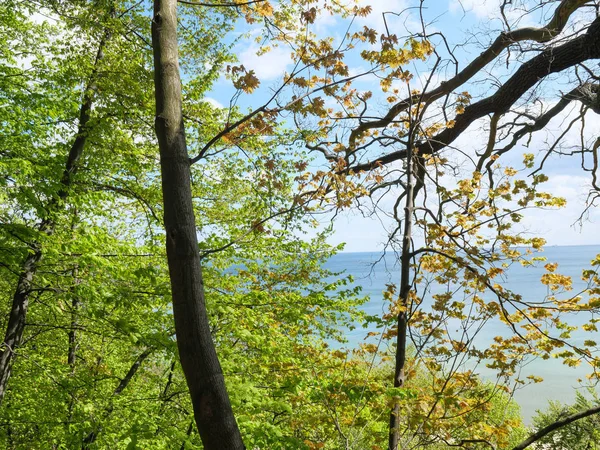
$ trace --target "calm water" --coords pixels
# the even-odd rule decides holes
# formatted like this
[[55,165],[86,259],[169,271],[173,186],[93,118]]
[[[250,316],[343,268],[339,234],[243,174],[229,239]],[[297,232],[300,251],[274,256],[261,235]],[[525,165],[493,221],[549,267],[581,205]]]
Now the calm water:
[[[535,359],[527,364],[521,371],[522,378],[532,374],[545,378],[543,383],[523,387],[515,393],[515,398],[520,405],[524,419],[529,422],[537,409],[545,409],[548,400],[559,400],[563,402],[569,402],[574,399],[576,388],[580,387],[577,379],[584,378],[588,371],[587,367],[571,368],[565,366],[557,360],[547,360]],[[361,285],[363,294],[370,296],[369,302],[364,305],[363,309],[370,314],[381,314],[387,307],[383,300],[382,293],[387,283],[399,283],[399,269],[392,254],[382,259],[380,253],[342,253],[332,258],[327,264],[327,268],[353,275],[356,285]],[[548,261],[559,263],[557,273],[571,276],[573,281],[573,293],[584,287],[581,277],[581,268],[588,267],[590,262],[600,251],[600,246],[555,246],[546,248],[542,254]],[[503,282],[497,281],[507,289],[522,295],[524,300],[543,299],[548,292],[546,287],[539,282],[541,276],[545,271],[542,263],[537,267],[523,267],[519,264],[512,265],[507,272]],[[484,339],[499,335],[506,336],[509,332],[507,326],[498,321],[486,324]],[[347,337],[350,343],[355,345],[363,339],[366,333],[364,329],[350,331]],[[573,336],[573,343],[582,343],[585,338],[600,341],[599,333],[578,333]],[[587,316],[581,314],[570,319],[570,323],[577,324],[586,322]],[[489,376],[489,372],[482,375]]]

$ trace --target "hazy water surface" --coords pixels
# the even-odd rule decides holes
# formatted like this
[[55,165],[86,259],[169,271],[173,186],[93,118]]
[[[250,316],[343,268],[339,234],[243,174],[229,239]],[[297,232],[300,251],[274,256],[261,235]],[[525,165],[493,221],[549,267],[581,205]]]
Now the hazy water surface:
[[[536,409],[545,409],[548,400],[558,400],[569,403],[575,397],[575,388],[579,387],[578,378],[583,378],[588,371],[586,366],[574,369],[565,366],[557,360],[544,360],[538,359],[529,363],[521,372],[522,377],[532,374],[543,377],[545,381],[540,384],[526,386],[516,392],[515,397],[521,407],[524,419],[529,422]],[[343,271],[354,276],[355,284],[361,286],[363,293],[371,298],[362,308],[367,312],[373,314],[381,314],[386,308],[382,295],[387,283],[399,283],[399,268],[393,255],[387,255],[384,259],[380,253],[344,253],[334,256],[325,266],[334,271]],[[552,246],[546,248],[541,255],[546,257],[549,262],[558,262],[557,273],[572,276],[574,293],[583,288],[584,284],[581,279],[581,268],[588,267],[590,262],[600,251],[600,246]],[[537,267],[526,267],[516,264],[509,268],[502,284],[505,288],[522,295],[523,299],[533,301],[544,298],[548,293],[547,288],[539,282],[541,276],[545,271],[542,263]],[[486,324],[485,335],[479,339],[490,339],[497,335],[505,336],[511,331],[502,323],[499,321]],[[368,330],[358,329],[349,332],[348,337],[351,345],[355,345],[362,340]],[[600,341],[599,333],[576,333],[573,337],[574,343],[582,343],[585,338]],[[588,320],[581,314],[572,318],[570,322],[577,325]]]

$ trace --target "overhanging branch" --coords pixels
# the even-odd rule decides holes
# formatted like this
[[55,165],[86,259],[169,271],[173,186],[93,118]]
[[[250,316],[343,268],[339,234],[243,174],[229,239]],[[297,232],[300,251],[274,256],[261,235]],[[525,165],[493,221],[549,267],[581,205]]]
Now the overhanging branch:
[[349,148],[354,149],[358,138],[367,130],[387,127],[400,113],[416,103],[420,102],[429,103],[449,94],[469,80],[488,64],[494,60],[507,48],[512,44],[529,40],[544,44],[560,34],[571,16],[575,11],[584,5],[590,3],[590,0],[562,0],[551,19],[546,26],[538,28],[527,27],[507,32],[502,32],[489,47],[462,70],[450,79],[442,82],[439,87],[427,93],[413,95],[393,105],[385,116],[381,119],[360,124],[351,134],[349,141]]
[[[515,102],[540,81],[551,74],[560,72],[591,59],[600,58],[600,18],[596,18],[589,27],[587,32],[559,46],[549,48],[525,63],[492,95],[466,107],[463,113],[456,116],[453,127],[448,127],[430,139],[421,142],[415,147],[420,154],[434,154],[448,146],[455,140],[475,121],[487,115],[494,114],[504,114],[513,106]],[[355,172],[371,170],[377,167],[388,164],[406,157],[406,150],[400,150],[379,157],[371,161],[356,165],[350,168]],[[360,125],[353,133],[361,129]]]
[[562,419],[558,420],[547,426],[539,430],[517,445],[511,450],[523,450],[547,435],[571,423],[586,417],[596,414],[600,412],[600,405],[578,413],[573,414]]

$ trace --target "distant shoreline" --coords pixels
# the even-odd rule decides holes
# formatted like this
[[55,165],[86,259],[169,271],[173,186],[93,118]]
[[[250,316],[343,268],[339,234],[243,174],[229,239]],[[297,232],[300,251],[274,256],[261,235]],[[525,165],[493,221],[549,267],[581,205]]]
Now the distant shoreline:
[[[593,244],[574,244],[566,245],[548,244],[543,247],[541,251],[543,252],[543,248],[558,248],[558,247],[562,248],[585,247],[600,247],[600,243]],[[366,251],[342,251],[337,254],[349,255],[350,254],[381,254],[385,250],[381,249],[380,250]],[[518,246],[514,248],[528,248],[526,247]],[[386,251],[391,254],[393,252],[390,250]]]
[[[584,379],[590,368],[583,364],[576,368],[567,366],[557,359],[545,360],[531,358],[527,364],[520,368],[520,375],[524,380],[529,375],[541,376],[545,382],[538,384],[530,384],[517,390],[513,397],[521,408],[521,414],[525,424],[529,426],[537,410],[546,410],[549,399],[568,404],[574,401],[576,389],[581,386],[576,380]],[[382,250],[368,252],[341,252],[329,259],[325,266],[330,270],[353,276],[353,285],[361,287],[361,295],[369,296],[369,301],[360,307],[365,312],[376,315],[381,313],[385,307],[382,294],[388,283],[397,282],[397,257],[389,250],[384,257]],[[544,252],[537,253],[559,264],[560,272],[564,275],[572,277],[574,290],[585,288],[580,278],[581,272],[600,251],[600,243],[587,245],[547,245]],[[517,263],[507,269],[503,283],[510,285],[510,290],[530,298],[543,297],[547,294],[545,286],[539,282],[544,270],[544,262],[533,266],[523,267]],[[490,321],[487,325],[487,336],[504,335],[508,331],[503,323]],[[349,346],[362,341],[369,330],[359,329],[346,334]],[[583,342],[589,335],[585,332],[579,331],[573,333],[570,340]],[[583,315],[575,315],[569,319],[573,325],[582,325]],[[477,345],[484,346],[486,337],[482,335]],[[479,374],[484,377],[487,371],[480,367]]]

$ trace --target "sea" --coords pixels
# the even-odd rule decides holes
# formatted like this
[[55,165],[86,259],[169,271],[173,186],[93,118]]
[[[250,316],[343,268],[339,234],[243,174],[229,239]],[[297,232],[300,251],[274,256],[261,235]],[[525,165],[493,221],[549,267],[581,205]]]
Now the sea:
[[[537,410],[545,410],[550,400],[571,403],[578,389],[585,395],[588,390],[583,386],[587,382],[585,375],[590,372],[585,363],[575,368],[566,366],[558,359],[543,360],[538,358],[527,361],[520,373],[521,379],[533,374],[542,377],[545,381],[520,387],[514,392],[514,399],[520,406],[524,422],[529,425]],[[335,272],[342,272],[353,277],[355,285],[360,286],[364,295],[370,298],[362,307],[365,312],[380,315],[386,311],[387,305],[382,294],[389,282],[398,285],[400,275],[396,256],[391,253],[340,253],[331,258],[325,267]],[[547,262],[558,263],[557,273],[572,277],[573,289],[564,296],[572,295],[586,287],[581,278],[581,269],[590,268],[590,263],[600,252],[600,245],[588,246],[546,246],[542,252],[534,256],[546,256]],[[519,264],[513,264],[508,269],[501,280],[494,280],[505,288],[522,295],[523,299],[534,301],[544,298],[549,293],[548,288],[540,282],[540,278],[545,272],[544,261],[532,267],[524,267]],[[497,335],[508,337],[512,331],[504,324],[497,321],[486,324],[485,335],[489,339]],[[356,346],[365,339],[369,329],[358,328],[347,333],[348,347]],[[600,341],[600,332],[587,332],[579,331],[573,334],[571,342],[581,345],[585,339]],[[590,313],[579,313],[569,318],[570,323],[577,325],[587,322]],[[481,375],[484,379],[493,377],[491,370],[483,368]],[[584,380],[583,384],[577,380]]]

